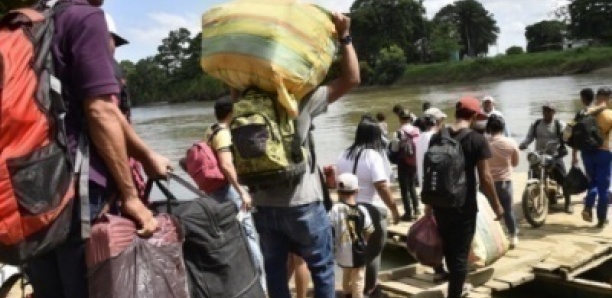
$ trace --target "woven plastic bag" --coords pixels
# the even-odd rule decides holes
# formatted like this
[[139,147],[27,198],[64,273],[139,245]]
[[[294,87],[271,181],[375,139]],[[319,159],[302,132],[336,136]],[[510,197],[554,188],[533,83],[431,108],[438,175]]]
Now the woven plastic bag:
[[499,221],[495,220],[496,216],[487,199],[483,194],[479,193],[477,197],[478,209],[479,211],[477,217],[476,230],[472,244],[472,248],[469,257],[470,268],[474,269],[482,268],[492,264],[506,254],[509,248],[509,241]]
[[433,215],[426,215],[415,222],[410,228],[407,235],[407,248],[409,253],[420,263],[427,266],[434,267],[441,265],[444,257],[442,240],[440,237],[435,219]]
[[256,87],[264,91],[277,93],[280,104],[285,108],[290,116],[297,117],[300,100],[320,84],[326,76],[336,51],[337,34],[330,13],[317,6],[294,0],[238,0],[212,8],[203,15],[202,48],[201,67],[210,75],[239,90],[245,90],[250,87]]

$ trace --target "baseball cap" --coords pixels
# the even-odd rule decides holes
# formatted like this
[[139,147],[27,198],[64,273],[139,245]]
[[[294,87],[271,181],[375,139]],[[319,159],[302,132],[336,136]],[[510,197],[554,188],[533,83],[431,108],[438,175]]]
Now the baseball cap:
[[549,109],[553,111],[556,111],[556,107],[550,102],[545,102],[542,106],[543,109]]
[[105,12],[105,17],[108,28],[108,30],[113,38],[115,42],[115,46],[118,47],[128,44],[129,44],[129,42],[118,34],[117,31],[117,27],[115,22],[111,15]]
[[354,174],[350,173],[342,173],[338,178],[338,191],[341,192],[353,192],[358,191],[359,188],[358,183],[358,179]]
[[483,102],[490,102],[495,103],[495,101],[494,97],[490,96],[486,96],[483,98]]
[[437,120],[439,120],[447,118],[447,115],[438,108],[432,107],[434,108],[429,108],[429,109],[425,111],[424,115],[432,116],[433,117]]
[[472,96],[463,96],[459,101],[456,106],[457,111],[458,110],[463,110],[472,112],[477,115],[477,120],[485,120],[489,117],[488,116],[482,112],[481,107],[480,101],[476,98]]

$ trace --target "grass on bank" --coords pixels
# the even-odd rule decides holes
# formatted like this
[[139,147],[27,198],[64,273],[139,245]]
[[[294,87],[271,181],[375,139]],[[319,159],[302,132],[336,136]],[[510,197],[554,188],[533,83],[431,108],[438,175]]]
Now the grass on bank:
[[612,66],[612,47],[598,47],[594,48],[584,48],[566,51],[538,53],[529,53],[516,55],[481,58],[470,60],[422,65],[409,65],[403,77],[395,83],[402,85],[418,84],[423,83],[432,84],[473,81],[483,79],[505,79],[529,77],[552,76],[586,73],[602,68]]

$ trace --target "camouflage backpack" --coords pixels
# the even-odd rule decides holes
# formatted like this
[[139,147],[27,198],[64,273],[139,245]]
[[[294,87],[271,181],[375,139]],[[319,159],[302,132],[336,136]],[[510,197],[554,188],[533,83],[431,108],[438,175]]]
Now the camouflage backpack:
[[293,181],[302,176],[307,168],[306,147],[298,132],[296,123],[277,102],[274,96],[258,90],[250,89],[243,93],[239,101],[234,104],[234,119],[230,125],[233,143],[234,162],[240,183],[253,187]]

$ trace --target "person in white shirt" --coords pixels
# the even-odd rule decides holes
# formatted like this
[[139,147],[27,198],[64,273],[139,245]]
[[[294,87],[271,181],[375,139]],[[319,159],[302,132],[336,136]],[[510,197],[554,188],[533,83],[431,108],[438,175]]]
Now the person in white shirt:
[[338,196],[340,202],[334,205],[329,213],[330,221],[334,232],[335,252],[335,258],[337,263],[343,270],[343,291],[345,295],[354,298],[364,298],[365,272],[366,257],[365,255],[368,239],[374,231],[371,217],[366,207],[356,204],[356,196],[359,190],[357,176],[351,173],[343,173],[338,178]]
[[[496,115],[504,119],[504,116],[501,111],[497,110],[495,107],[495,99],[491,96],[484,96],[482,103],[482,112],[487,116],[487,120],[477,121],[474,125],[474,129],[482,133],[484,133],[488,119],[492,115]],[[505,137],[510,137],[510,132],[508,126],[505,127],[504,134]]]
[[417,177],[419,185],[422,186],[423,180],[423,174],[424,160],[425,154],[429,148],[429,144],[432,136],[438,131],[438,127],[436,119],[431,115],[426,114],[421,118],[423,130],[416,144],[417,164]]
[[377,285],[377,279],[381,261],[380,257],[386,241],[387,234],[386,230],[388,213],[387,208],[389,208],[394,224],[399,223],[399,214],[397,206],[394,202],[390,188],[390,176],[391,172],[385,157],[381,138],[382,132],[376,120],[370,116],[364,116],[358,126],[354,142],[348,149],[344,151],[338,159],[336,165],[338,173],[352,173],[357,176],[360,188],[355,201],[367,208],[376,230],[369,239],[366,252],[367,259],[371,261],[366,264],[366,273],[365,292],[370,295],[380,293],[381,289]]

